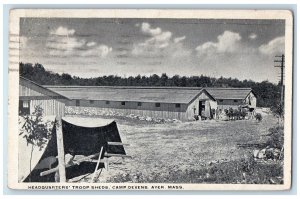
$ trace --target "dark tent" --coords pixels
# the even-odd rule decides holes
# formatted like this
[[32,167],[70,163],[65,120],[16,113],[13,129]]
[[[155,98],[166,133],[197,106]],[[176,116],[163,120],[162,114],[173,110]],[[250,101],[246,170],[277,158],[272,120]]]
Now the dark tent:
[[107,146],[107,142],[121,142],[121,138],[115,121],[105,126],[98,127],[92,128],[84,127],[75,125],[62,120],[62,124],[64,143],[65,153],[71,153],[72,150],[77,155],[89,155],[99,153],[102,146],[104,146],[104,149],[107,153],[120,154],[126,155],[125,151],[123,146]]
[[[62,126],[64,149],[65,154],[77,155],[81,155],[86,156],[94,154],[99,153],[102,146],[106,153],[111,154],[117,154],[126,155],[125,148],[121,145],[108,145],[107,142],[117,142],[121,143],[122,141],[115,121],[112,122],[103,126],[94,127],[90,127],[80,126],[78,124],[74,124],[62,119]],[[84,162],[79,165],[72,166],[66,169],[67,178],[69,179],[74,177],[93,172],[97,164],[93,162]],[[48,157],[57,157],[58,153],[57,152],[56,126],[54,125],[51,138],[39,162],[39,163],[43,160]],[[44,169],[35,169],[30,173],[32,174],[23,181],[28,182],[54,182],[54,173],[46,176],[41,177],[40,173],[49,169],[48,167]],[[53,168],[57,166],[58,162],[56,161],[51,167]],[[99,167],[104,166],[100,164]],[[95,159],[99,159],[96,156]],[[102,152],[102,157],[104,154]]]

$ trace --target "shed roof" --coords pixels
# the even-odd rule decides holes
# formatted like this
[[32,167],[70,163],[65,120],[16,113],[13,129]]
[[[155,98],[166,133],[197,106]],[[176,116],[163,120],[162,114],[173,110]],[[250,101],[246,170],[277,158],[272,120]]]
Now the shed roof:
[[33,81],[28,79],[21,76],[18,78],[20,78],[19,83],[20,85],[24,85],[25,84],[33,86],[34,89],[35,87],[35,90],[39,89],[38,92],[42,92],[45,95],[52,97],[58,97],[64,99],[70,99],[68,98],[67,97],[56,92],[41,85]]
[[252,92],[253,92],[251,88],[205,88],[209,94],[210,94],[216,99],[245,99],[251,91]]
[[167,87],[124,87],[90,86],[45,86],[53,91],[65,96],[71,99],[92,100],[117,101],[129,101],[158,103],[180,103],[187,104],[191,102],[195,98],[203,92],[207,92],[201,88]]

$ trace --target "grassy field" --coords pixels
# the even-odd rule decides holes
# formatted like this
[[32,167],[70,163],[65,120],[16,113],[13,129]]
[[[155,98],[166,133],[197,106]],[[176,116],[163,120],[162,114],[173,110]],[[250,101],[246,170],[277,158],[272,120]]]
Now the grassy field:
[[[133,158],[110,158],[110,166],[109,171],[104,170],[99,174],[99,182],[194,182],[206,182],[201,179],[204,174],[208,179],[211,171],[206,169],[216,165],[221,168],[222,173],[217,176],[223,176],[222,179],[211,180],[218,183],[227,182],[230,175],[233,170],[224,170],[225,166],[233,167],[251,156],[253,148],[245,147],[241,147],[238,145],[265,143],[269,128],[276,125],[276,119],[270,115],[266,115],[260,123],[254,120],[222,121],[218,121],[212,120],[176,123],[154,124],[132,119],[124,118],[114,118],[117,122],[121,137],[124,143],[130,144],[130,146],[125,147],[126,151]],[[272,175],[280,175],[281,168],[277,163],[275,170]],[[260,164],[251,165],[259,171]],[[243,169],[236,168],[235,172],[243,172]],[[83,179],[83,181],[90,180],[87,178]],[[91,120],[97,120],[96,117]],[[219,172],[217,168],[216,172]],[[270,168],[265,169],[270,170]]]

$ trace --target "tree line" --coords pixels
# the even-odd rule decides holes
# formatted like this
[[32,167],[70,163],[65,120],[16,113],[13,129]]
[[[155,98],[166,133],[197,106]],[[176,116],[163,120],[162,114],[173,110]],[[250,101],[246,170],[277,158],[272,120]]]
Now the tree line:
[[252,88],[257,97],[257,106],[262,107],[273,107],[278,105],[280,100],[280,85],[272,83],[267,81],[257,82],[250,80],[245,80],[241,81],[235,78],[226,78],[222,77],[218,78],[210,77],[204,75],[198,76],[185,76],[175,75],[171,77],[164,73],[160,75],[154,74],[150,76],[141,76],[141,75],[126,77],[122,77],[113,75],[88,78],[83,78],[71,75],[66,73],[60,74],[45,70],[42,64],[20,63],[19,66],[20,75],[42,85],[69,85],[92,86],[167,86],[174,87],[172,86],[183,87],[232,87],[236,88],[247,87]]

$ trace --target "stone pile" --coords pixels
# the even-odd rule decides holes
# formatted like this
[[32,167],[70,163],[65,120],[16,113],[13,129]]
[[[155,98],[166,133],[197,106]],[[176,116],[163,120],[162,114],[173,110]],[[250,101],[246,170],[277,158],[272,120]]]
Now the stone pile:
[[280,160],[282,158],[283,152],[281,149],[275,148],[265,147],[267,148],[264,148],[260,150],[257,150],[259,149],[253,151],[253,156],[255,159],[268,160]]
[[132,119],[154,123],[178,123],[182,121],[175,119],[171,119],[155,118],[147,116],[141,116],[133,114],[126,115],[126,114],[110,110],[105,110],[92,107],[76,107],[70,106],[65,108],[65,114],[68,115],[75,115],[94,116],[112,116],[110,117],[117,116],[124,117]]

